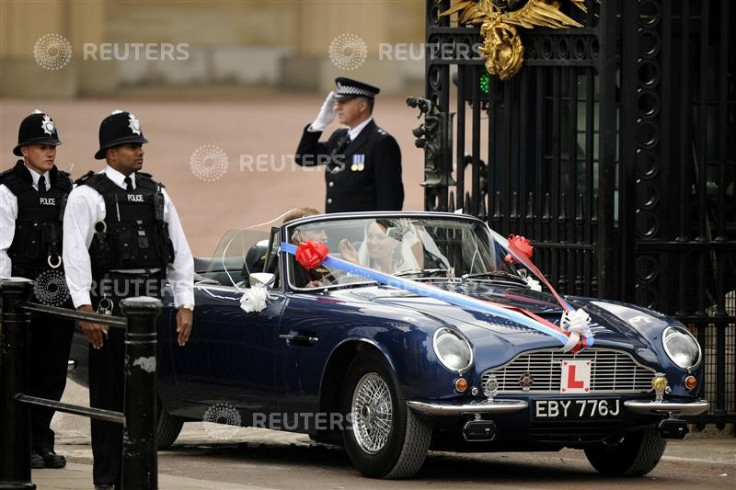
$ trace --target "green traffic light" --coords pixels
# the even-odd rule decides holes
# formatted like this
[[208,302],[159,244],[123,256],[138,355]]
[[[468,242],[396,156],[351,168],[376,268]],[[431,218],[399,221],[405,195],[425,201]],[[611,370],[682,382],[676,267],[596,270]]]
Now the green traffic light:
[[480,78],[480,89],[483,94],[489,94],[490,90],[490,75],[487,73],[483,73]]

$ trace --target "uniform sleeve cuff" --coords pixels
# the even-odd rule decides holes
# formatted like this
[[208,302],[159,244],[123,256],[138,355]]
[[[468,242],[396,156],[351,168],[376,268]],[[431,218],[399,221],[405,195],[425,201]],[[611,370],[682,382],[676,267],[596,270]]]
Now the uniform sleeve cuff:
[[181,305],[190,304],[195,304],[193,292],[189,292],[185,293],[175,294],[174,302],[177,308],[181,307]]
[[75,309],[83,305],[93,305],[90,298],[90,294],[87,292],[80,292],[72,294],[72,299]]

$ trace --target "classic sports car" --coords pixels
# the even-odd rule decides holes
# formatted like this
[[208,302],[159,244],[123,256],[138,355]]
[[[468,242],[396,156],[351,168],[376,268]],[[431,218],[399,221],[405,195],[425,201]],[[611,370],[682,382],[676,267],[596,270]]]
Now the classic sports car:
[[354,213],[313,216],[264,230],[252,229],[227,232],[211,259],[198,259],[193,335],[185,349],[176,345],[173,308],[167,307],[162,315],[159,336],[160,448],[173,443],[184,421],[210,421],[307,433],[316,441],[343,445],[355,467],[367,477],[402,478],[413,476],[421,467],[429,448],[464,451],[555,451],[566,447],[582,449],[595,469],[607,475],[644,475],[657,466],[669,438],[683,438],[689,429],[682,417],[704,412],[709,404],[697,396],[702,375],[700,346],[687,329],[676,320],[638,306],[597,299],[557,295],[529,259],[523,240],[506,240],[490,230],[484,222],[468,216],[443,213]]

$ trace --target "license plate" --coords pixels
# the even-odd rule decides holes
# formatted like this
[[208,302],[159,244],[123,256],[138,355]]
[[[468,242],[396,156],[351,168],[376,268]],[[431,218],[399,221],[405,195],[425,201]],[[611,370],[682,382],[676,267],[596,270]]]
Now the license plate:
[[534,419],[541,419],[570,420],[587,419],[608,419],[620,417],[621,411],[621,403],[620,399],[554,399],[550,400],[536,400],[534,404]]

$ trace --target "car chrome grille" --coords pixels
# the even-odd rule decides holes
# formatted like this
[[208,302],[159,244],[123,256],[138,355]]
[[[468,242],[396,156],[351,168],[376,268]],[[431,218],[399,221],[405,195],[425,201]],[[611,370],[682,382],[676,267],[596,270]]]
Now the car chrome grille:
[[[591,394],[615,393],[646,393],[652,390],[651,381],[656,371],[640,364],[628,353],[615,350],[593,348],[577,354],[563,353],[558,350],[545,350],[531,351],[521,354],[505,365],[484,371],[481,381],[484,390],[491,377],[495,377],[498,387],[497,394],[528,393],[560,393],[562,362],[574,360],[591,360]],[[524,388],[519,384],[522,377],[532,380],[530,387]]]

